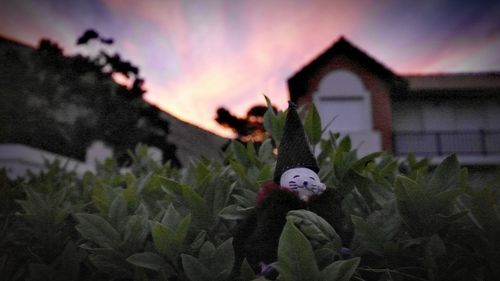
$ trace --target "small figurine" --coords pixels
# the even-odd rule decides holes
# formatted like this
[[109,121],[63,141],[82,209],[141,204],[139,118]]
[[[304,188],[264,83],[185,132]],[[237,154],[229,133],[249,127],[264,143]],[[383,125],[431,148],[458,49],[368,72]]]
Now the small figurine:
[[315,213],[331,224],[341,237],[343,236],[343,216],[341,206],[342,196],[331,188],[326,188],[325,184],[321,182],[318,175],[319,169],[315,158],[310,149],[303,126],[296,110],[296,106],[290,101],[281,143],[278,149],[278,156],[273,180],[262,184],[257,198],[257,202],[253,213],[239,225],[234,241],[237,260],[242,261],[244,257],[255,270],[267,269],[261,271],[265,275],[269,270],[269,265],[277,260],[277,250],[280,235],[286,222],[286,215],[290,210],[306,209]]
[[314,195],[319,195],[324,192],[326,188],[325,184],[321,183],[319,177],[315,172],[307,168],[299,167],[287,170],[281,175],[280,182],[280,186],[289,190],[296,193],[302,201],[306,202]]

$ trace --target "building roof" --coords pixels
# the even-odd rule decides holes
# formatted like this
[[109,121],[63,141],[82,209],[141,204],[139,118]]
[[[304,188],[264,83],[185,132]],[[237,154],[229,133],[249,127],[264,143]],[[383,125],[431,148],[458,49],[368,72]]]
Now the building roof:
[[411,75],[404,75],[396,74],[387,67],[351,43],[342,36],[327,49],[302,68],[288,79],[288,83],[291,99],[295,101],[299,97],[305,94],[309,88],[308,79],[312,77],[323,67],[332,61],[334,57],[343,55],[366,68],[374,74],[391,85],[391,97],[394,99],[405,98],[439,98],[480,96],[485,97],[493,96],[500,97],[500,71],[469,73],[442,73]]
[[355,46],[342,36],[331,45],[331,46],[292,76],[289,80],[295,79],[295,77],[303,76],[307,76],[307,75],[328,63],[333,57],[340,55],[346,55],[351,59],[365,66],[384,79],[392,79],[397,76],[387,67],[367,54],[367,53]]
[[14,39],[12,39],[0,34],[0,46],[6,46],[21,47],[31,49],[35,48],[34,47],[18,41]]
[[[405,92],[404,96],[409,98],[428,97],[451,97],[483,96],[493,96],[500,97],[500,72],[479,72],[475,73],[445,73],[414,75],[401,75],[407,82],[408,87]],[[399,95],[402,93],[400,92],[396,92],[392,94]]]
[[444,89],[442,88],[463,90],[472,89],[500,89],[500,72],[480,72],[478,73],[442,73],[436,74],[414,75],[402,76],[409,82],[408,85],[410,90],[421,90]]
[[346,56],[351,60],[367,68],[371,72],[384,81],[389,83],[406,82],[402,79],[391,70],[380,62],[376,60],[360,49],[343,37],[339,37],[331,46],[288,79],[288,83],[292,100],[294,100],[306,91],[307,87],[307,78],[311,77],[324,66],[331,62],[334,57],[341,56]]
[[200,158],[204,158],[212,160],[221,161],[222,159],[222,148],[229,140],[212,133],[190,123],[181,120],[164,111],[162,114],[169,123],[169,132],[168,139],[171,143],[175,144],[177,148],[176,155],[183,166],[187,166],[192,159]]

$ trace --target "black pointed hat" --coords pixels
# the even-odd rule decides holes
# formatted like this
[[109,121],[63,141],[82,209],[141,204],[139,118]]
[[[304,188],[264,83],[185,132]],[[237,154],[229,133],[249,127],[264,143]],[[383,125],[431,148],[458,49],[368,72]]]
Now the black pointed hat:
[[296,106],[293,102],[289,102],[289,106],[282,137],[280,145],[278,149],[278,156],[273,181],[279,185],[281,176],[287,169],[302,167],[310,169],[317,173],[320,171],[315,158],[310,149],[308,141],[301,121],[296,110]]

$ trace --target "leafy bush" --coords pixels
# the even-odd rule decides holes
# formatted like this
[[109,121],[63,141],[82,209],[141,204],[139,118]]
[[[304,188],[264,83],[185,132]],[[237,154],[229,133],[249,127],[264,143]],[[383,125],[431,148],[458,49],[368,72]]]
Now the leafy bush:
[[[0,275],[3,280],[241,280],[267,280],[245,262],[238,266],[231,240],[237,224],[254,207],[259,184],[271,178],[275,161],[272,142],[279,144],[285,114],[268,110],[263,120],[270,137],[257,149],[251,144],[232,143],[226,151],[224,164],[201,160],[182,170],[148,160],[146,147],[139,147],[132,156],[134,164],[126,170],[120,169],[113,159],[98,165],[97,172],[78,177],[57,162],[51,163],[46,172],[13,181],[8,179],[4,172],[0,177]],[[320,217],[306,210],[296,210],[289,213],[279,242],[277,262],[273,265],[279,273],[278,280],[498,280],[500,273],[500,224],[499,197],[494,186],[472,188],[467,181],[467,170],[460,168],[455,156],[450,156],[433,170],[425,159],[418,161],[411,155],[402,161],[383,153],[376,153],[358,158],[348,138],[331,133],[328,139],[322,139],[321,123],[314,107],[305,116],[305,127],[321,168],[320,176],[329,188],[336,188],[343,196],[342,207],[346,215],[345,227],[355,234],[348,248],[344,248],[335,229]]]

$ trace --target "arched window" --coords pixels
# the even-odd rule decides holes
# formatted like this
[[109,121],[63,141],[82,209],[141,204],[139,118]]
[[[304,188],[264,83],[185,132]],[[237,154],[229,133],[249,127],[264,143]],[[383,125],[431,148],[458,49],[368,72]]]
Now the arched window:
[[323,122],[326,125],[330,120],[335,119],[328,129],[333,131],[346,132],[365,131],[372,130],[372,114],[370,93],[365,88],[363,83],[356,75],[349,71],[341,70],[337,70],[326,75],[320,82],[318,91],[315,94],[313,99]]

